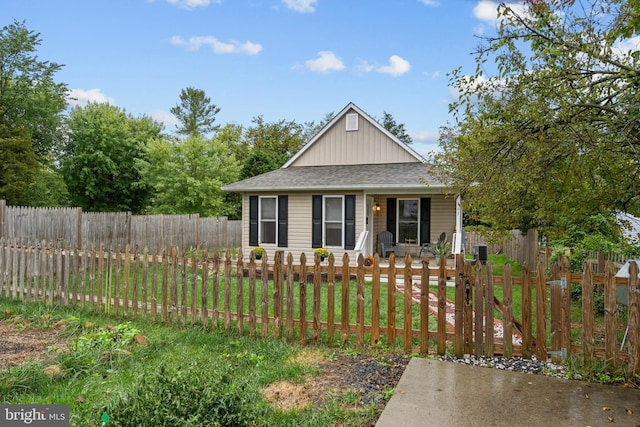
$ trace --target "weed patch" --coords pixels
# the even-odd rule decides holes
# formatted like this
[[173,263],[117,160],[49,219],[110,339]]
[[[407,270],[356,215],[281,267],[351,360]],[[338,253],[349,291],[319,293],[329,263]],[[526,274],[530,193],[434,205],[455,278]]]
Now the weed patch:
[[205,372],[201,366],[191,366],[171,372],[162,366],[154,374],[141,376],[138,383],[131,392],[120,393],[104,409],[102,417],[107,417],[111,426],[129,426],[134,427],[146,425],[185,426],[241,426],[260,425],[267,413],[266,407],[260,404],[261,400],[251,388],[241,383],[229,373],[223,371]]

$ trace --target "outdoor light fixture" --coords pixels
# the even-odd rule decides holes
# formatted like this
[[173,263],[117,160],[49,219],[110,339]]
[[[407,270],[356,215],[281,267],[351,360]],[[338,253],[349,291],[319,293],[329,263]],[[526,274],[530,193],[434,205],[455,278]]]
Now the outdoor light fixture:
[[373,209],[374,212],[379,212],[381,208],[379,204],[377,203],[375,203]]

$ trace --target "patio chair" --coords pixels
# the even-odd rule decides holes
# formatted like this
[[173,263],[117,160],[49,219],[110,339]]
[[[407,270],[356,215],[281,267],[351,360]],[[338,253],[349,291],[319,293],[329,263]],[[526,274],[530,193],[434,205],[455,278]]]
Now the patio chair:
[[400,254],[399,248],[396,242],[393,242],[393,234],[388,231],[383,231],[379,233],[378,237],[381,247],[382,255],[386,257],[388,252],[394,252],[396,256],[399,256]]
[[435,249],[438,244],[445,241],[446,239],[446,233],[442,232],[439,237],[438,241],[437,242],[427,243],[422,243],[418,258],[422,258],[423,254],[427,254],[432,253],[435,257],[436,253]]

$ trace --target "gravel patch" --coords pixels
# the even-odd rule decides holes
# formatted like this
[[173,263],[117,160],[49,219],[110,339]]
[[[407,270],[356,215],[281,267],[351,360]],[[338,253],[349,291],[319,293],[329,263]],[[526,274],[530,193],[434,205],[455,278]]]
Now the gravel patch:
[[548,361],[539,361],[535,355],[531,359],[515,358],[508,358],[497,356],[493,357],[485,356],[465,355],[459,358],[450,355],[440,356],[440,360],[450,362],[474,366],[492,368],[517,372],[528,374],[539,374],[549,376],[565,378],[567,374],[564,366]]

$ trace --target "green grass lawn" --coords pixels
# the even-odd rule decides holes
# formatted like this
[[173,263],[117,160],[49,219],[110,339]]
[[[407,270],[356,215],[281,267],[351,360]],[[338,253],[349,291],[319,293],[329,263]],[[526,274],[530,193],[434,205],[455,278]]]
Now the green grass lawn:
[[[0,321],[25,329],[53,328],[67,340],[68,351],[53,347],[50,353],[51,361],[26,363],[0,373],[0,400],[4,403],[62,403],[71,405],[71,426],[100,425],[108,417],[107,425],[209,425],[214,418],[223,425],[332,426],[339,425],[368,426],[382,409],[371,405],[354,405],[353,393],[336,393],[323,405],[284,412],[271,407],[261,396],[260,389],[279,381],[303,382],[306,376],[317,374],[317,368],[295,360],[302,349],[297,344],[275,339],[254,339],[238,335],[231,331],[204,329],[198,326],[154,323],[140,319],[123,320],[112,316],[95,314],[85,310],[30,304],[0,299]],[[192,423],[171,424],[171,417],[185,416],[174,412],[184,409],[188,413]],[[62,368],[46,375],[45,368],[52,364]],[[329,357],[334,350],[317,348],[320,353]]]

